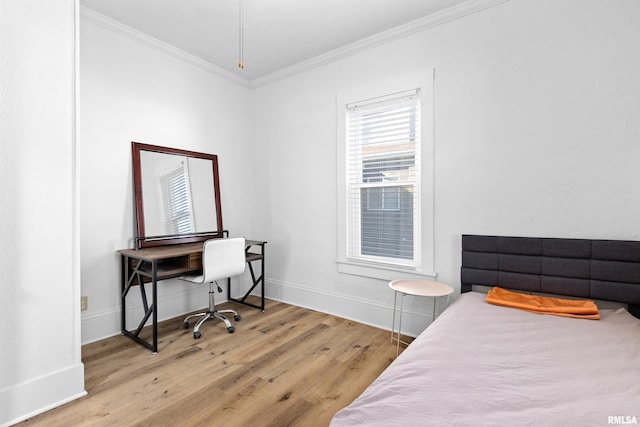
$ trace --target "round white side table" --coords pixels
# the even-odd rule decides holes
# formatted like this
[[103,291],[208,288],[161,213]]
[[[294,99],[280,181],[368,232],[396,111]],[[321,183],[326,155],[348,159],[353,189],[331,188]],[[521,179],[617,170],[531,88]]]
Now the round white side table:
[[[389,287],[395,291],[394,300],[393,323],[392,322],[391,340],[397,342],[397,356],[399,353],[399,346],[401,342],[406,345],[410,344],[400,339],[403,308],[403,300],[405,295],[428,297],[433,298],[433,308],[432,321],[435,320],[436,298],[446,296],[448,306],[449,295],[453,292],[453,288],[445,284],[431,280],[413,279],[403,279],[389,282]],[[399,320],[397,334],[395,331],[396,317],[397,297],[399,293],[401,295]]]

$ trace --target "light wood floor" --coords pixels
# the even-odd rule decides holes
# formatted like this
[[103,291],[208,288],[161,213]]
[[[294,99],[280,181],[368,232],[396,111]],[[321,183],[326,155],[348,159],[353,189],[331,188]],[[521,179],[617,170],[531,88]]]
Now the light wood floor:
[[82,357],[85,368],[85,386],[87,396],[25,421],[21,425],[48,426],[288,426],[327,426],[333,415],[360,394],[395,358],[396,346],[390,341],[390,332],[314,311],[269,300],[265,312],[236,304],[222,304],[219,308],[234,308],[241,314],[242,320],[236,323],[236,333],[228,334],[222,321],[210,321],[201,328],[202,338],[194,341],[191,329],[183,329],[182,317],[159,323],[159,351],[156,355],[125,337],[118,336],[83,346]]

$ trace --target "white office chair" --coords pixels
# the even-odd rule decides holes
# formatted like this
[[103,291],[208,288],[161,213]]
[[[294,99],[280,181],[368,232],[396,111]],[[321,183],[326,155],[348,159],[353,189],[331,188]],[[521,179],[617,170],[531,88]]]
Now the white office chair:
[[226,325],[229,333],[233,333],[235,329],[227,318],[221,313],[232,313],[235,321],[240,321],[240,316],[235,310],[224,310],[216,311],[215,306],[215,293],[214,282],[219,292],[223,291],[215,281],[228,278],[244,273],[246,267],[245,238],[216,238],[204,242],[202,258],[202,275],[183,276],[179,279],[199,284],[210,283],[208,311],[187,316],[184,321],[184,329],[189,328],[189,319],[196,317],[202,317],[196,323],[193,332],[194,339],[198,339],[202,336],[199,330],[201,325],[210,318],[216,318],[222,320]]

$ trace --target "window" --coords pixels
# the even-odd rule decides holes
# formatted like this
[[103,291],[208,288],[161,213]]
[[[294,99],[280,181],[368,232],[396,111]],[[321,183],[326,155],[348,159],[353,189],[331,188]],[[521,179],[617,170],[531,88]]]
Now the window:
[[382,280],[435,278],[435,224],[434,109],[436,69],[395,73],[391,76],[382,76],[374,81],[339,91],[336,95],[337,191],[337,270],[341,273]]
[[420,184],[421,112],[420,89],[367,100],[346,105],[346,154],[347,258],[352,260],[415,267],[420,263],[420,215],[421,197]]

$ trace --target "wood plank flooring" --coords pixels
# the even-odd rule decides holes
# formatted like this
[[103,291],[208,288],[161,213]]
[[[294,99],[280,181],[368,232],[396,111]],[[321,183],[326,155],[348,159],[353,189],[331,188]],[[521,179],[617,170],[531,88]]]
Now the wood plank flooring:
[[236,332],[229,335],[222,321],[210,321],[201,328],[202,338],[194,341],[191,329],[183,329],[182,316],[159,323],[159,351],[156,355],[124,336],[117,336],[83,346],[82,357],[85,368],[85,386],[87,396],[25,421],[21,425],[46,426],[276,426],[327,426],[335,413],[354,400],[396,357],[396,345],[390,341],[390,332],[318,312],[268,300],[265,312],[232,303],[221,304],[219,308],[234,308],[242,315],[242,321],[235,322]]

